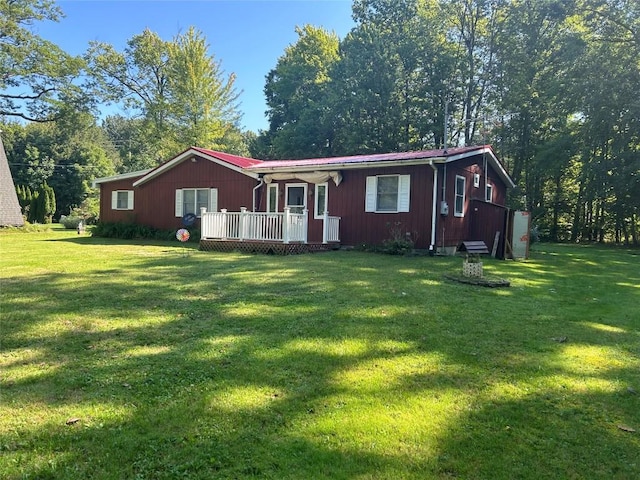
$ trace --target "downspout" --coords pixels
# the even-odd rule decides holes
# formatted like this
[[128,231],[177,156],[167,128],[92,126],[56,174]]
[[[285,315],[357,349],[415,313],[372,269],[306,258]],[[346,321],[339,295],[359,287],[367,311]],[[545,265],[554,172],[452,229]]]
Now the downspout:
[[253,188],[252,205],[252,212],[256,213],[256,193],[259,188],[264,185],[264,181],[262,176],[260,176],[259,181],[260,179],[260,183]]
[[429,164],[433,170],[433,182],[432,205],[431,232],[431,236],[429,248],[429,255],[433,256],[435,254],[436,234],[437,205],[438,189],[438,170],[431,160]]

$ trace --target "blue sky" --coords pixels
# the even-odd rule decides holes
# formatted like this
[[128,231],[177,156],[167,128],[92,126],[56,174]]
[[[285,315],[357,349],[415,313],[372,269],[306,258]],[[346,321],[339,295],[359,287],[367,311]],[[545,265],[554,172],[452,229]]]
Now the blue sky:
[[269,128],[265,115],[266,105],[263,91],[267,74],[276,64],[286,47],[298,40],[294,27],[310,24],[335,32],[342,39],[354,25],[351,16],[351,0],[98,0],[58,0],[57,4],[66,16],[59,22],[40,22],[34,25],[35,32],[75,56],[85,52],[91,40],[109,43],[121,52],[130,38],[148,28],[167,41],[193,26],[202,32],[210,46],[210,54],[223,63],[222,67],[227,74],[234,72],[237,76],[235,86],[241,92],[242,127],[255,131]]

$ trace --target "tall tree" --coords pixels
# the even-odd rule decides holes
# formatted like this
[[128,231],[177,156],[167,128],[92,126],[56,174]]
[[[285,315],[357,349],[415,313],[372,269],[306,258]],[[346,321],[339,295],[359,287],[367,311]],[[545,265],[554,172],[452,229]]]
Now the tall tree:
[[173,139],[168,119],[169,114],[168,93],[168,78],[169,44],[149,29],[145,29],[141,34],[133,36],[128,42],[123,52],[118,52],[109,44],[98,42],[91,42],[85,58],[88,63],[92,81],[91,85],[97,96],[101,97],[106,103],[120,103],[136,117],[141,120],[139,139],[158,155],[147,166],[157,164],[158,158],[165,158],[180,149]]
[[334,74],[337,84],[339,117],[344,119],[341,137],[344,150],[351,153],[373,151],[378,152],[402,149],[417,149],[443,144],[445,105],[456,89],[451,87],[451,79],[456,67],[455,53],[447,39],[446,24],[443,20],[444,10],[439,2],[427,0],[403,0],[399,2],[387,0],[359,0],[354,3],[353,14],[356,25],[341,44],[342,59]]
[[537,145],[543,142],[550,128],[564,128],[568,115],[574,111],[573,106],[567,104],[568,71],[579,46],[573,42],[573,37],[565,24],[571,13],[568,3],[554,0],[535,2],[531,0],[513,0],[507,6],[499,26],[497,87],[499,98],[498,110],[510,114],[501,134],[505,137],[505,153],[511,158],[511,172],[514,179],[523,189],[526,196],[525,208],[529,210],[540,208],[540,171],[535,169],[534,161]]
[[455,46],[458,67],[456,76],[451,79],[453,88],[459,88],[457,95],[460,105],[451,105],[454,114],[458,112],[458,123],[453,125],[451,139],[453,143],[469,145],[477,141],[478,130],[486,129],[488,118],[493,117],[496,113],[488,97],[493,92],[497,49],[496,42],[499,30],[498,22],[503,9],[503,2],[496,2],[492,0],[449,0],[445,8],[451,23],[449,32]]
[[76,84],[83,65],[82,60],[67,54],[54,44],[41,38],[34,33],[33,24],[39,21],[59,21],[63,13],[52,0],[1,0],[0,5],[0,115],[7,117],[39,122],[51,121],[60,117],[61,111],[71,106],[84,109],[88,103],[88,98],[80,87]]
[[[239,116],[237,104],[238,95],[234,88],[235,75],[225,76],[220,63],[208,54],[208,46],[203,35],[191,27],[185,34],[179,35],[171,41],[164,41],[155,33],[147,29],[129,40],[123,52],[118,52],[109,44],[93,42],[85,55],[93,78],[92,85],[98,95],[108,102],[121,102],[135,117],[140,119],[138,138],[146,145],[145,149],[155,152],[155,162],[195,143],[202,147],[226,149],[225,136],[236,127]],[[145,156],[145,163],[154,159]]]
[[606,235],[612,235],[615,240],[638,244],[640,240],[638,233],[640,222],[640,104],[637,93],[640,82],[640,7],[637,2],[626,0],[586,0],[579,6],[584,13],[581,33],[588,47],[585,54],[578,63],[580,78],[574,93],[580,100],[581,137],[583,169],[578,180],[580,188],[573,224],[572,239],[603,240]]
[[295,28],[299,38],[296,43],[287,47],[283,56],[280,57],[275,68],[269,72],[266,78],[265,92],[268,108],[267,114],[270,124],[268,138],[273,150],[273,155],[279,158],[310,157],[333,155],[335,130],[334,117],[329,113],[331,109],[331,80],[330,73],[338,58],[339,39],[336,35],[320,28],[307,25]]
[[202,33],[191,27],[185,34],[179,35],[168,45],[169,59],[167,68],[168,84],[169,117],[178,143],[217,149],[225,149],[225,137],[238,123],[241,117],[237,103],[239,94],[235,89],[235,74],[225,75],[220,62],[208,53],[209,47]]

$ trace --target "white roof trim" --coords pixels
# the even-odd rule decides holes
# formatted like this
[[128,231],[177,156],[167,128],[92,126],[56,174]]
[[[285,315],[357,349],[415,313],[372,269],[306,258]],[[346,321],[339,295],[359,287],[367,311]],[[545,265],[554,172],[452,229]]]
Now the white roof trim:
[[475,150],[447,157],[445,163],[456,161],[465,158],[481,154],[486,155],[493,167],[510,188],[515,188],[516,186],[512,179],[503,166],[496,157],[492,149],[488,147],[483,147]]
[[210,155],[208,155],[200,151],[191,148],[169,161],[152,170],[146,175],[133,183],[134,188],[153,179],[177,165],[190,158],[197,156],[213,162],[222,166],[243,174],[255,179],[258,179],[259,175]]
[[143,176],[150,172],[153,169],[146,169],[140,171],[125,173],[112,176],[98,178],[94,179],[92,183],[92,187],[95,188],[98,184],[105,183]]

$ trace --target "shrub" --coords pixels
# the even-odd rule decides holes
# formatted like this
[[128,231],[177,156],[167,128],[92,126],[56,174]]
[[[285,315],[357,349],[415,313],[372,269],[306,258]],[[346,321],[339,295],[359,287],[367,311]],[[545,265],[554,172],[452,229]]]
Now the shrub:
[[60,219],[60,223],[66,228],[64,229],[77,229],[78,226],[81,221],[84,223],[84,221],[81,217],[73,215],[66,216],[62,215]]
[[381,251],[383,253],[394,255],[405,255],[413,252],[415,243],[408,231],[403,234],[401,222],[397,222],[394,224],[387,224],[390,234],[390,238],[383,241]]
[[[169,230],[157,229],[149,226],[131,223],[109,222],[98,222],[95,226],[92,231],[93,236],[108,238],[131,239],[147,239],[168,241],[171,240],[177,240],[175,235],[177,230]],[[198,230],[192,230],[190,241],[198,242],[200,237]]]

